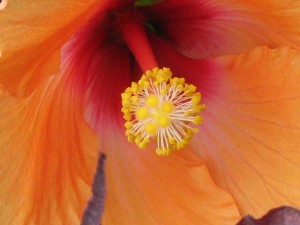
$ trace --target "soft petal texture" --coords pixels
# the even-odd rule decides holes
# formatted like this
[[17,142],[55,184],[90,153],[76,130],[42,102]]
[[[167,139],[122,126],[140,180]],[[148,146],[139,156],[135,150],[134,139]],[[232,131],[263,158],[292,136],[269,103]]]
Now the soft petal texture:
[[196,84],[203,96],[202,102],[208,106],[203,114],[204,122],[200,127],[200,132],[192,139],[191,148],[200,155],[207,165],[214,181],[221,187],[229,191],[236,201],[242,214],[250,214],[259,217],[271,208],[285,205],[300,206],[300,138],[300,91],[299,87],[300,79],[300,53],[287,47],[271,50],[266,47],[259,47],[246,54],[238,56],[235,55],[206,60],[190,60],[177,54],[164,43],[155,39],[155,51],[162,65],[170,66],[176,76],[184,76],[188,82]]
[[[101,148],[107,156],[107,191],[103,222],[104,225],[115,224],[141,224],[146,225],[161,224],[165,225],[182,224],[232,224],[237,221],[239,217],[237,209],[230,195],[213,184],[202,161],[187,151],[169,158],[160,158],[156,155],[154,146],[145,152],[139,149],[133,144],[128,142],[124,134],[125,130],[120,119],[121,111],[121,103],[120,94],[129,82],[129,65],[127,60],[119,61],[123,52],[105,51],[101,53],[111,52],[104,57],[96,57],[94,62],[102,66],[96,66],[97,70],[92,70],[97,76],[98,83],[103,84],[97,92],[101,103],[89,105],[92,113],[87,113],[87,118],[99,135]],[[114,70],[109,70],[108,62],[112,62],[115,60],[119,62],[114,66]],[[103,76],[107,73],[111,76]]]
[[122,115],[121,110],[121,93],[131,84],[130,75],[130,54],[127,49],[120,49],[113,45],[107,44],[102,48],[101,52],[96,53],[93,58],[92,64],[89,68],[90,73],[89,92],[86,112],[89,123],[97,133],[103,133],[103,126],[102,122],[106,120],[114,120],[116,124],[124,123],[123,119],[120,123]]
[[134,59],[126,46],[114,32],[111,21],[111,14],[106,13],[111,9],[119,6],[120,1],[106,1],[96,15],[87,22],[82,28],[77,31],[67,44],[63,47],[62,68],[67,70],[69,75],[73,80],[82,84],[81,90],[86,96],[86,109],[87,119],[90,125],[98,132],[104,128],[98,123],[109,118],[117,121],[122,117],[121,108],[121,94],[130,84],[132,79],[131,74],[136,66]]
[[[147,224],[167,224],[169,219],[175,224],[183,221],[187,224],[227,224],[232,224],[237,215],[230,215],[227,210],[235,205],[224,191],[219,190],[213,194],[219,197],[215,200],[197,183],[206,184],[215,187],[205,174],[205,169],[200,160],[195,158],[188,150],[180,152],[166,160],[170,160],[170,164],[164,164],[154,155],[153,150],[143,152],[127,142],[121,129],[120,113],[121,103],[120,94],[135,76],[137,70],[135,61],[122,41],[115,34],[107,22],[109,18],[100,16],[89,22],[81,32],[77,33],[69,44],[64,50],[65,58],[64,64],[69,67],[69,73],[84,85],[83,90],[88,89],[86,117],[101,139],[101,145],[108,158],[108,189],[109,191],[104,220],[107,223],[133,224],[140,223],[144,217]],[[192,148],[207,161],[209,169],[218,185],[231,191],[238,202],[242,213],[252,212],[259,216],[271,207],[288,202],[285,198],[291,198],[298,195],[294,179],[299,175],[298,167],[287,161],[281,167],[280,173],[276,174],[278,179],[287,179],[291,188],[283,187],[282,183],[270,184],[265,182],[272,170],[265,169],[265,164],[255,159],[255,166],[248,166],[252,163],[252,154],[249,150],[248,138],[240,132],[232,133],[226,126],[227,122],[234,119],[232,127],[238,127],[240,121],[223,113],[228,111],[227,105],[236,106],[238,102],[224,103],[223,95],[230,92],[222,88],[226,83],[223,74],[225,69],[230,69],[235,57],[231,57],[214,60],[195,61],[178,55],[156,37],[150,37],[160,66],[170,66],[175,75],[184,76],[188,81],[197,85],[203,94],[203,102],[209,106],[205,114],[205,123]],[[154,183],[170,194],[158,199],[159,205],[152,201],[157,193],[157,188]],[[196,213],[204,210],[203,203],[208,209],[216,208],[222,211],[215,211],[217,220],[209,221],[212,215],[207,212],[200,214]],[[170,179],[166,171],[178,170],[177,166],[182,169],[182,173],[178,172],[178,179],[174,180]],[[174,201],[184,201],[188,199],[191,203],[195,196],[199,196],[193,204],[173,204]],[[270,158],[264,149],[260,155],[264,163]],[[182,182],[188,190],[178,197],[177,189],[181,190]],[[263,42],[256,41],[261,37],[254,31],[259,38],[241,51]],[[252,197],[261,191],[266,197],[266,201],[262,201],[260,196]],[[277,132],[283,137],[290,134],[291,128],[286,131]],[[279,39],[286,43],[292,39],[278,38],[274,46],[280,44]],[[294,173],[287,177],[281,177],[284,170]],[[269,132],[268,136],[276,138],[278,134]],[[252,135],[260,135],[261,126]],[[240,114],[233,106],[231,113]],[[265,115],[271,114],[271,110],[266,111],[261,109]],[[146,175],[151,180],[155,180],[153,184],[146,180]],[[252,121],[248,132],[253,132]],[[293,138],[290,143],[299,146]],[[229,208],[215,207],[220,204]],[[190,191],[196,183],[196,190]],[[256,67],[261,60],[258,56]],[[265,191],[272,187],[275,191]],[[192,177],[189,172],[196,171]],[[194,161],[197,169],[193,170]],[[177,205],[175,210],[170,205]],[[297,199],[292,203],[298,205]],[[160,180],[168,180],[167,184]],[[277,159],[271,155],[270,159]],[[206,177],[207,181],[200,180]],[[266,67],[268,72],[271,67]],[[263,72],[258,73],[263,77]],[[216,201],[206,200],[211,198]],[[163,171],[159,177],[159,171]],[[160,210],[156,212],[158,206]],[[238,30],[245,27],[241,26]],[[282,193],[283,197],[279,198]]]
[[0,178],[0,220],[2,225],[23,225],[44,224],[55,225],[78,224],[90,194],[90,189],[98,155],[98,140],[88,127],[83,117],[83,108],[79,101],[81,97],[77,90],[65,76],[57,75],[49,78],[43,82],[38,87],[28,98],[16,98],[3,89],[0,98]]
[[238,210],[231,196],[226,192],[215,185],[211,179],[204,163],[189,150],[174,153],[169,157],[162,158],[157,156],[153,146],[144,151],[138,148],[132,143],[128,143],[120,127],[116,126],[114,122],[102,122],[108,128],[102,138],[101,145],[106,152],[107,158],[106,170],[107,172],[107,190],[106,201],[103,220],[103,225],[117,224],[128,225],[134,224],[153,225],[180,225],[184,224],[229,225],[234,224],[240,219]]
[[51,1],[45,0],[32,0],[28,1],[18,0],[9,1],[5,9],[1,11],[0,20],[0,82],[4,84],[9,91],[16,95],[22,96],[30,94],[35,87],[47,76],[51,75],[55,72],[59,71],[60,49],[73,32],[82,24],[85,23],[87,18],[94,12],[96,4],[101,7],[101,0],[90,0],[86,1],[72,0]]
[[137,70],[135,62],[124,44],[102,35],[109,30],[109,26],[97,26],[97,24],[105,24],[106,16],[90,21],[82,30],[77,33],[64,49],[64,60],[63,67],[66,67],[68,72],[87,88],[87,101],[86,117],[93,128],[98,134],[100,139],[100,149],[105,152],[107,159],[106,169],[107,173],[107,191],[103,222],[104,225],[117,224],[169,225],[182,224],[205,224],[210,225],[233,224],[239,220],[239,214],[234,202],[228,193],[214,185],[203,162],[190,151],[182,152],[167,158],[159,158],[155,153],[154,146],[147,151],[138,150],[135,145],[127,142],[123,125],[124,121],[121,117],[121,94],[130,83]]
[[281,45],[285,45],[300,49],[300,22],[299,18],[300,10],[300,2],[293,0],[264,0],[260,1],[246,0],[189,0],[183,1],[173,0],[169,0],[149,8],[145,6],[144,10],[149,16],[151,22],[157,29],[158,35],[169,43],[176,49],[187,56],[195,58],[203,58],[228,54],[245,52],[256,46],[265,44],[271,47],[276,47]]
[[287,47],[283,47],[273,50],[262,47],[240,56],[234,56],[222,57],[214,62],[217,69],[216,76],[219,86],[217,95],[207,95],[207,102],[206,123],[197,137],[198,139],[195,143],[197,150],[208,164],[212,175],[218,184],[233,194],[242,213],[252,214],[256,216],[260,216],[271,208],[285,205],[300,206],[300,138],[300,91],[299,87],[300,79],[300,53]]

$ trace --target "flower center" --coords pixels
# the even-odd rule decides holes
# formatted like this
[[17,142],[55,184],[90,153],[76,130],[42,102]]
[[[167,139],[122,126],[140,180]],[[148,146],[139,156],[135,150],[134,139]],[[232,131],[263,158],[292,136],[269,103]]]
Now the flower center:
[[171,69],[165,68],[161,69],[155,68],[150,71],[146,71],[138,82],[133,82],[131,87],[127,88],[122,95],[122,111],[126,120],[125,126],[127,130],[125,133],[129,141],[135,142],[140,148],[144,148],[152,141],[156,140],[157,146],[156,153],[159,155],[168,155],[171,151],[180,149],[186,146],[193,134],[198,131],[197,125],[202,123],[203,118],[198,114],[205,109],[205,105],[200,104],[201,96],[194,85],[186,84],[184,78],[172,77]]

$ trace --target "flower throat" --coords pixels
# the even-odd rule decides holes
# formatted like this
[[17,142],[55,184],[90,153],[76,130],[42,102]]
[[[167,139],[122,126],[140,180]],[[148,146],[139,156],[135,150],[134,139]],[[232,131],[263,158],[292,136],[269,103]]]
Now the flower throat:
[[184,148],[190,140],[193,134],[198,131],[197,125],[202,124],[203,118],[198,114],[205,109],[205,105],[201,104],[201,96],[194,85],[185,83],[185,78],[172,77],[172,73],[169,68],[165,68],[159,69],[155,58],[149,43],[142,19],[131,14],[123,14],[120,29],[124,40],[136,59],[144,73],[138,82],[133,82],[122,94],[122,111],[124,115],[126,132],[125,133],[130,142],[135,142],[137,146],[143,149],[147,147],[150,142],[156,143],[156,153],[159,155],[168,155],[174,150],[178,150]]

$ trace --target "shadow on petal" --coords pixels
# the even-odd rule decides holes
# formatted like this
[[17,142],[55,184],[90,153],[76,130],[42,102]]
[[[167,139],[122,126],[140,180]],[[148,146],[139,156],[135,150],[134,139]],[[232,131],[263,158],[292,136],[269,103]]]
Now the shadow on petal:
[[45,80],[28,98],[16,98],[3,88],[0,99],[0,174],[0,209],[0,220],[2,225],[21,224],[44,224],[55,225],[78,224],[90,194],[90,188],[96,165],[98,142],[97,138],[87,125],[83,117],[83,111],[78,94],[70,85],[65,83],[62,76],[57,75]]

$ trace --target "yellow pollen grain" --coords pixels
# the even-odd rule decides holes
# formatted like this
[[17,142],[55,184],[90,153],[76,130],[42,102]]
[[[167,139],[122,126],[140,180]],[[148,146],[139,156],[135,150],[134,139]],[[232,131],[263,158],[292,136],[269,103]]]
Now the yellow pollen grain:
[[202,123],[203,122],[203,118],[200,116],[196,116],[193,121],[194,124],[198,124],[197,125]]
[[196,95],[192,97],[192,103],[194,104],[198,104],[199,103],[201,99],[200,95]]
[[121,94],[122,100],[122,110],[123,116],[126,121],[124,125],[126,129],[125,134],[129,142],[134,142],[137,146],[143,149],[151,142],[156,143],[156,151],[157,155],[162,156],[168,155],[173,151],[184,148],[188,145],[193,135],[199,131],[198,125],[203,122],[203,118],[199,113],[205,110],[206,106],[201,103],[201,95],[197,90],[196,86],[185,83],[185,78],[172,77],[172,73],[169,68],[155,68],[144,73],[138,82],[132,82],[131,86],[125,89],[124,93]]

